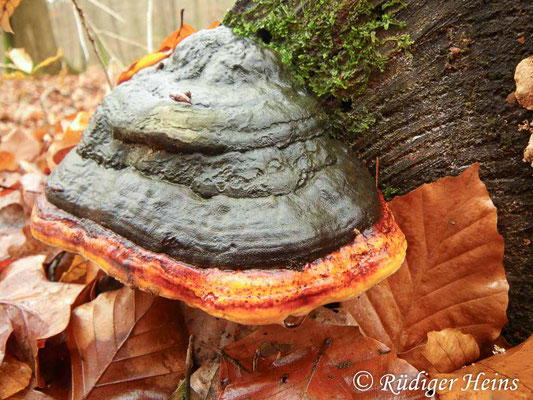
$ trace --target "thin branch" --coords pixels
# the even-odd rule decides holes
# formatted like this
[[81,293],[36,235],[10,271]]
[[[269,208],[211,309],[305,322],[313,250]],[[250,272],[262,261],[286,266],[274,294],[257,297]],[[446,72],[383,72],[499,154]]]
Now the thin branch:
[[114,18],[123,23],[127,22],[116,12],[107,6],[103,4],[96,0],[87,0],[91,3],[105,12]]
[[215,348],[214,351],[223,358],[229,361],[237,367],[246,373],[250,373],[250,372],[245,366],[240,363],[240,361],[230,356],[226,353],[225,354],[224,350]]
[[[115,59],[121,69],[124,71],[125,67],[121,61],[115,53],[113,52],[108,44],[103,38],[100,37],[98,38],[103,48],[112,59]],[[94,25],[88,17],[86,21],[91,30],[96,33],[97,31],[96,27]]]
[[80,21],[84,29],[96,55],[106,77],[106,79],[110,89],[114,88],[113,87],[109,76],[103,60],[98,50],[93,37],[86,23],[84,15],[82,10],[79,6],[76,0],[71,0],[71,1],[75,8],[80,18]]
[[186,355],[186,361],[185,365],[186,369],[185,382],[185,387],[184,400],[190,400],[191,398],[191,387],[190,382],[192,367],[192,353],[194,340],[194,336],[190,334],[189,341],[189,342]]
[[326,351],[330,346],[332,341],[331,338],[326,338],[322,344],[315,360],[309,376],[308,375],[306,386],[304,391],[302,395],[302,399],[306,399],[308,390],[313,377],[317,369],[319,363]]
[[378,187],[379,175],[379,157],[380,156],[376,157],[376,165],[375,182],[376,188]]
[[151,0],[147,0],[147,12],[146,17],[147,19],[146,26],[147,44],[148,52],[152,53],[153,49],[153,29],[152,25],[153,9],[153,1]]
[[97,28],[93,26],[94,31],[98,34],[102,34],[123,42],[140,48],[146,52],[148,52],[148,50],[146,46],[136,41],[119,35],[114,32]]
[[84,66],[85,68],[89,61],[89,49],[88,51],[86,40],[83,33],[83,28],[81,24],[80,18],[73,4],[72,10],[74,17],[76,25],[78,35],[83,55],[85,63],[84,62]]

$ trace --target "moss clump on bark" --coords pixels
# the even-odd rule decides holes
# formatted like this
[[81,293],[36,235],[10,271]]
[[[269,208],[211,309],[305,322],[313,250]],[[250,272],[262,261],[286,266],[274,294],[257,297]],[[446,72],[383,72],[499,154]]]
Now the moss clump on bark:
[[400,0],[390,0],[378,5],[368,0],[348,0],[342,1],[320,0],[311,1],[299,0],[256,0],[239,11],[239,4],[225,16],[223,23],[233,28],[236,33],[262,41],[279,52],[283,61],[293,69],[298,77],[310,87],[319,98],[334,96],[341,101],[352,101],[355,95],[364,92],[371,74],[376,71],[383,71],[387,58],[379,49],[390,43],[399,51],[407,50],[412,42],[407,34],[388,34],[393,27],[403,28],[404,24],[395,17],[396,12],[405,6]]

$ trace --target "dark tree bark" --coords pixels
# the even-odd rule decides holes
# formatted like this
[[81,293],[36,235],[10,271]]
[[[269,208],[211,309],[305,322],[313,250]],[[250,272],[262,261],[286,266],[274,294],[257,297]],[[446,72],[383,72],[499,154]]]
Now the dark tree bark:
[[[350,93],[351,103],[343,103],[344,111],[356,117],[363,115],[373,123],[362,134],[359,129],[348,128],[340,135],[371,168],[375,168],[375,158],[380,157],[380,186],[398,189],[398,194],[403,194],[423,184],[448,175],[457,175],[468,166],[476,162],[481,163],[481,175],[498,210],[498,227],[505,240],[506,248],[504,262],[510,286],[509,322],[504,331],[507,339],[515,343],[528,337],[532,333],[533,254],[528,240],[533,239],[533,169],[522,161],[523,150],[529,139],[529,133],[517,129],[518,124],[533,117],[532,113],[506,101],[506,97],[514,90],[514,70],[519,61],[532,53],[533,2],[529,0],[505,0],[493,1],[471,0],[403,0],[408,5],[397,13],[397,18],[407,23],[401,33],[409,33],[414,42],[411,48],[412,57],[399,53],[391,54],[384,72],[372,74],[367,90],[361,95]],[[265,17],[264,9],[250,12],[258,1],[241,0],[234,6],[232,26],[240,18],[253,22]],[[320,97],[325,106],[332,108],[339,107],[339,101],[332,96]],[[340,13],[337,26],[341,26],[345,14]]]
[[[12,42],[13,47],[24,48],[31,57],[35,65],[49,57],[56,55],[57,51],[57,47],[45,0],[23,0],[13,14],[10,20],[14,35]],[[57,61],[43,69],[43,71],[51,74],[58,73],[61,67],[61,63]]]

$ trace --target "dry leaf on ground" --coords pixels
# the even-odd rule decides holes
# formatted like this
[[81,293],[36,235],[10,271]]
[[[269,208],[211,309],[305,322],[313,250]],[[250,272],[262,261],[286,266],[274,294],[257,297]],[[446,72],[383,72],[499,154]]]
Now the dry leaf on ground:
[[5,399],[23,390],[30,382],[32,375],[32,369],[25,363],[8,354],[7,354],[0,366],[0,399]]
[[56,131],[52,143],[47,151],[47,162],[48,168],[52,171],[62,160],[80,141],[84,130],[88,126],[92,113],[82,111],[66,117],[56,124],[55,131]]
[[[28,362],[32,363],[39,347],[44,344],[44,340],[64,331],[68,324],[70,317],[70,308],[83,288],[83,285],[55,283],[47,280],[42,267],[45,256],[32,256],[14,262],[0,274],[0,309],[2,309],[0,324],[4,329],[11,324],[16,341],[21,348]],[[4,347],[1,347],[0,353],[4,352]]]
[[73,381],[73,399],[104,399],[119,395],[134,399],[149,398],[153,399],[166,398],[175,390],[185,371],[185,356],[188,339],[186,329],[180,313],[178,302],[152,296],[146,293],[125,287],[118,290],[101,294],[93,301],[77,307],[73,312],[72,320],[67,331],[67,342],[71,353]]
[[18,164],[22,161],[31,161],[38,155],[41,150],[41,145],[37,139],[19,129],[15,129],[1,138],[0,151],[12,154],[16,163]]
[[[356,395],[358,399],[391,399],[392,392],[381,391],[377,380],[386,374],[405,374],[406,378],[417,376],[417,371],[405,361],[397,358],[395,353],[387,347],[373,339],[362,336],[356,327],[327,326],[307,319],[303,325],[295,329],[289,329],[276,325],[265,326],[243,339],[230,345],[224,349],[226,355],[221,362],[220,373],[221,399],[296,399],[307,398],[328,399],[353,399]],[[367,391],[358,391],[353,384],[353,376],[360,371],[367,371],[375,377],[374,385]],[[400,392],[397,398],[420,398],[422,393]],[[238,361],[243,368],[239,368],[230,359]],[[367,384],[366,377],[361,377],[361,383]]]
[[402,353],[402,358],[418,368],[428,372],[450,372],[455,370],[478,359],[480,355],[479,346],[472,335],[462,333],[456,329],[446,329],[438,332],[436,331],[429,332],[427,342],[406,352]]
[[[497,213],[485,186],[478,177],[479,165],[474,165],[455,178],[447,177],[430,184],[424,185],[404,196],[397,197],[389,204],[400,227],[407,237],[408,245],[406,259],[399,271],[354,300],[345,304],[365,335],[381,341],[401,354],[425,342],[429,332],[453,328],[472,335],[481,347],[496,338],[507,320],[505,313],[508,301],[508,285],[502,263],[504,246],[502,237],[497,232]],[[433,365],[438,370],[444,370],[446,365]],[[425,366],[414,363],[415,367],[421,369]]]
[[496,399],[500,400],[533,399],[533,335],[525,342],[507,351],[477,362],[465,368],[461,368],[451,374],[432,374],[432,378],[445,379],[459,379],[452,387],[452,390],[442,390],[438,392],[442,400],[487,400]]
[[9,22],[9,19],[18,5],[19,5],[21,0],[0,0],[0,27],[8,32],[13,33],[12,29]]
[[29,54],[28,54],[24,48],[13,48],[6,52],[6,56],[11,60],[16,68],[28,74],[32,73],[33,67],[33,61]]
[[216,349],[224,347],[250,334],[257,327],[241,325],[234,322],[219,318],[214,317],[199,309],[190,307],[180,301],[180,305],[189,333],[194,336],[193,351],[193,359],[197,365],[201,365],[210,360],[217,359]]

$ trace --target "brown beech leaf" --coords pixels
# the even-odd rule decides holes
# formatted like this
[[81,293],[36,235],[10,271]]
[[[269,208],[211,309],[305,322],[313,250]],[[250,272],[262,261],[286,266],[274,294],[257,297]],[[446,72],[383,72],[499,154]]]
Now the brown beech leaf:
[[90,261],[79,255],[75,255],[75,256],[70,266],[61,276],[59,280],[60,282],[69,283],[79,283],[88,284],[93,281],[96,277],[100,269],[96,264]]
[[448,379],[458,379],[452,386],[438,392],[442,400],[488,400],[495,399],[502,400],[533,399],[533,335],[528,340],[520,345],[501,353],[480,361],[449,374],[432,374],[431,377],[439,380]]
[[9,316],[4,308],[0,307],[0,364],[2,364],[5,355],[6,345],[9,338],[13,330],[13,327],[9,318]]
[[[289,329],[276,325],[265,326],[243,339],[228,346],[224,350],[220,368],[220,399],[351,399],[357,396],[358,399],[389,399],[395,396],[389,391],[380,390],[379,379],[388,373],[397,376],[413,377],[417,375],[417,370],[403,360],[397,358],[395,353],[386,346],[371,338],[362,336],[356,327],[327,326],[308,320],[297,329]],[[353,376],[360,371],[368,371],[374,378],[374,384],[368,391],[360,391],[353,385]],[[397,398],[422,398],[421,392],[400,392]],[[362,376],[361,383],[366,384],[370,381]]]
[[[508,285],[502,263],[504,247],[503,239],[497,232],[497,213],[485,186],[478,177],[479,164],[466,169],[458,178],[447,177],[430,184],[426,184],[404,196],[397,197],[389,204],[399,225],[405,234],[408,244],[406,259],[400,269],[393,275],[354,300],[344,304],[352,315],[363,333],[384,343],[398,352],[399,356],[425,341],[429,332],[453,328],[472,335],[481,347],[496,338],[507,320],[505,313],[508,301]],[[433,365],[438,370],[446,369],[446,365]],[[422,369],[423,365],[415,363],[415,367]]]
[[0,399],[5,399],[23,390],[29,385],[32,375],[32,369],[25,363],[8,354],[7,354],[0,366]]
[[473,336],[469,334],[464,334],[460,331],[456,329],[446,329],[438,332],[436,331],[429,332],[427,343],[416,347],[406,352],[402,353],[402,358],[421,369],[428,372],[439,372],[443,373],[447,372],[451,372],[478,359],[480,355],[480,350],[478,345]]
[[24,132],[20,129],[15,129],[3,137],[0,144],[0,151],[9,153],[13,155],[16,163],[19,163],[23,161],[32,161],[39,153],[41,149],[41,143],[31,135]]
[[70,350],[72,362],[72,399],[108,399],[121,394],[122,398],[135,399],[166,399],[176,388],[185,371],[185,358],[188,339],[186,329],[180,313],[178,302],[158,297],[126,287],[121,289],[101,294],[93,301],[82,305],[73,310],[72,320],[67,331],[67,342]]
[[[38,349],[46,339],[62,332],[66,329],[70,318],[70,308],[83,288],[83,285],[57,283],[48,281],[45,276],[42,265],[46,256],[32,256],[14,262],[0,274],[0,319],[0,325],[4,330],[11,325],[16,341],[23,350],[28,362],[32,362]],[[1,342],[0,354],[5,351],[5,343]]]

